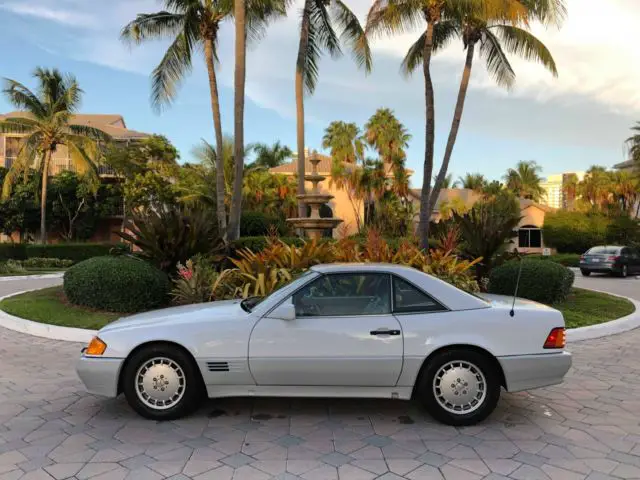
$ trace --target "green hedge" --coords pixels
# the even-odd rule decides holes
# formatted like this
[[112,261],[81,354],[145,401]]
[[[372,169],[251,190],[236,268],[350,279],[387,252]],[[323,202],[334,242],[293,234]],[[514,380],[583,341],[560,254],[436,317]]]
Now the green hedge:
[[607,244],[609,226],[612,219],[600,214],[586,214],[578,212],[557,211],[546,214],[544,222],[543,231],[545,245],[556,248],[561,253],[582,253],[594,246]]
[[13,260],[25,260],[27,256],[26,244],[1,243],[0,246],[0,261]]
[[[522,261],[522,272],[519,285],[518,296],[542,303],[549,304],[565,300],[570,291],[574,281],[574,272],[555,262],[526,259]],[[492,270],[489,282],[489,292],[504,295],[513,295],[520,266],[519,262],[509,262]]]
[[548,256],[538,255],[527,255],[527,259],[535,260],[550,261],[562,265],[566,267],[578,267],[579,265],[581,255],[576,253],[562,253]]
[[168,276],[160,270],[141,260],[126,256],[107,256],[88,259],[75,265],[65,272],[64,279],[64,292],[69,301],[74,304],[107,311],[132,313],[160,307],[167,302],[170,283]]

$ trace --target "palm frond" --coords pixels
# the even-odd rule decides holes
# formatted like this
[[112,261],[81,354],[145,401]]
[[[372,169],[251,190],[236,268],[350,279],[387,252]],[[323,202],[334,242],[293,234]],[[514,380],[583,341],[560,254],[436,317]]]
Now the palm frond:
[[97,167],[94,161],[87,151],[87,147],[91,148],[95,150],[95,145],[90,145],[80,137],[75,138],[68,136],[65,143],[68,147],[72,163],[80,175],[86,176],[91,181],[95,181],[99,179]]
[[565,0],[519,0],[527,9],[530,16],[544,24],[560,27],[567,16],[567,10]]
[[24,123],[16,121],[14,120],[24,120],[22,119],[7,119],[0,122],[0,133],[19,134],[23,134],[33,132],[35,126]]
[[120,34],[120,38],[124,41],[130,43],[139,44],[150,39],[165,39],[175,37],[182,29],[184,22],[184,14],[173,13],[165,11],[148,14],[140,14],[132,21],[123,28]]
[[31,135],[23,139],[21,147],[16,158],[7,172],[3,181],[1,198],[4,200],[11,196],[13,186],[21,176],[25,174],[37,159],[39,146],[41,141],[41,136],[39,132],[36,132]]
[[177,88],[181,82],[186,73],[190,72],[192,68],[192,52],[193,44],[183,32],[177,36],[173,43],[170,45],[160,63],[154,70],[152,74],[152,84],[151,103],[155,110],[161,110],[164,105],[171,104],[176,94]]
[[517,55],[529,61],[535,61],[541,64],[551,72],[555,78],[558,76],[556,64],[549,50],[542,42],[529,32],[523,29],[514,26],[504,25],[497,25],[489,28],[495,29],[500,40],[505,50],[510,53]]
[[421,2],[418,0],[401,0],[397,1],[389,0],[375,0],[367,15],[365,31],[368,37],[375,38],[385,35],[413,32],[418,26],[423,25],[424,21]]
[[[435,53],[445,48],[455,37],[460,35],[460,31],[456,22],[452,20],[445,20],[434,25],[433,42],[433,52]],[[426,39],[426,30],[409,49],[402,62],[401,67],[402,74],[409,77],[418,67],[422,65],[424,46]]]
[[69,131],[76,135],[89,138],[96,141],[100,141],[104,143],[109,143],[112,139],[112,137],[104,131],[97,128],[83,125],[72,124],[68,126]]
[[315,38],[321,48],[327,51],[334,58],[341,55],[340,41],[333,27],[327,7],[323,0],[315,0],[311,2],[310,18],[312,29],[315,33]]
[[370,72],[372,67],[372,58],[370,46],[363,29],[356,15],[340,0],[334,0],[332,3],[332,10],[336,21],[342,31],[341,40],[350,47],[354,59],[359,68],[364,66],[366,73]]
[[[246,17],[246,31],[248,42],[256,42],[263,38],[267,27],[270,22],[277,18],[286,16],[286,10],[289,2],[286,0],[247,0]],[[218,10],[224,2],[230,3],[230,15],[233,15],[233,1],[227,0],[223,0],[223,2],[218,2]]]
[[423,32],[415,43],[414,42],[408,50],[401,64],[401,73],[405,76],[410,76],[418,67],[422,65],[424,48],[426,40],[426,32]]
[[19,82],[6,78],[5,77],[3,92],[9,101],[16,109],[25,110],[37,117],[42,117],[46,116],[46,109],[38,97],[28,88]]
[[489,73],[499,85],[508,89],[512,87],[515,81],[515,74],[501,46],[498,38],[490,30],[485,30],[481,41],[480,50],[480,55],[485,59],[487,69]]

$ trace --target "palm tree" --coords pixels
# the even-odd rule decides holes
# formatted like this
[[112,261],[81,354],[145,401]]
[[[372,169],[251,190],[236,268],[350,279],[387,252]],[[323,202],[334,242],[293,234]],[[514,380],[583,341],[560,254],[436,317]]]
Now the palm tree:
[[[319,62],[322,52],[327,51],[333,58],[341,55],[340,41],[334,27],[335,23],[340,31],[340,37],[350,48],[358,66],[363,66],[367,72],[371,69],[371,52],[363,30],[355,14],[340,0],[305,0],[301,16],[299,45],[296,63],[295,84],[297,135],[297,154],[298,194],[305,194],[305,141],[304,118],[304,93],[312,94],[317,86]],[[299,217],[306,217],[306,206],[299,201]]]
[[635,172],[627,171],[616,171],[611,173],[612,188],[614,197],[618,202],[623,212],[629,212],[634,206],[636,201],[640,195],[640,182],[637,175]]
[[[223,137],[216,69],[219,30],[225,21],[231,21],[234,16],[234,4],[229,1],[199,0],[163,0],[165,10],[154,13],[137,15],[136,19],[125,26],[121,33],[121,39],[138,45],[146,41],[169,38],[173,40],[159,64],[152,73],[152,86],[151,103],[156,110],[171,104],[176,96],[178,87],[185,77],[192,69],[193,56],[199,49],[203,50],[209,79],[210,99],[216,142],[216,159],[222,159]],[[278,0],[268,1],[250,0],[248,6],[247,33],[250,38],[258,38],[271,18],[284,14],[284,4]],[[226,235],[226,215],[224,199],[224,188],[223,167],[221,163],[217,168],[216,186],[217,198],[217,218],[219,231]],[[235,13],[237,23],[241,18]]]
[[30,168],[36,168],[41,175],[40,218],[40,241],[46,244],[46,212],[48,181],[51,174],[50,168],[53,155],[61,145],[68,149],[73,166],[79,173],[85,175],[95,186],[99,180],[96,165],[99,154],[99,142],[106,143],[110,141],[110,136],[97,128],[73,123],[73,114],[78,110],[83,92],[73,76],[61,74],[58,70],[37,68],[33,74],[39,85],[35,92],[15,80],[5,79],[4,94],[8,102],[19,110],[23,110],[25,114],[7,118],[0,122],[0,133],[9,133],[23,136],[17,159],[12,165],[4,179],[2,195],[5,200],[11,193],[12,187],[20,175],[26,175]]
[[487,182],[483,174],[477,173],[467,173],[463,176],[458,178],[458,182],[463,189],[469,189],[473,190],[477,192],[482,192],[485,187]]
[[539,175],[542,169],[535,161],[519,161],[514,169],[510,167],[504,177],[507,189],[511,190],[516,196],[539,202],[546,191],[541,186],[542,179]]
[[564,206],[569,210],[573,210],[577,196],[579,180],[577,175],[575,173],[571,173],[566,175],[563,179],[562,186],[562,191],[564,198],[565,204]]
[[629,149],[629,153],[630,157],[636,164],[640,170],[640,122],[637,122],[631,129],[634,134],[627,138],[626,143]]
[[[419,231],[419,238],[423,248],[428,247],[428,233],[430,217],[439,189],[447,170],[462,112],[464,101],[469,80],[474,47],[469,53],[468,46],[483,41],[480,53],[486,56],[490,71],[494,70],[495,65],[507,61],[500,44],[487,43],[482,34],[478,39],[471,29],[465,36],[467,23],[475,25],[475,19],[485,19],[484,31],[491,20],[491,25],[506,21],[516,24],[525,22],[531,17],[545,21],[552,21],[562,16],[563,11],[562,0],[468,0],[464,2],[457,0],[375,0],[367,18],[367,35],[402,33],[412,31],[418,23],[426,22],[426,28],[420,37],[410,48],[403,62],[403,72],[410,73],[422,64],[425,86],[426,124],[425,129],[425,151],[423,177],[425,181],[422,186]],[[467,61],[465,65],[466,78],[463,76],[451,133],[447,146],[448,153],[438,175],[438,180],[432,192],[429,180],[432,178],[435,135],[435,117],[434,92],[430,70],[432,54],[447,44],[455,34],[467,37]],[[505,43],[505,47],[516,53],[526,42],[520,33],[513,33]],[[514,37],[521,46],[516,48]],[[525,51],[524,56],[532,55]]]
[[596,166],[592,166],[587,171],[583,180],[578,187],[578,193],[584,200],[588,202],[593,209],[604,209],[609,202],[612,195],[611,180],[611,176],[605,167]]
[[280,141],[276,141],[273,145],[270,146],[264,143],[258,143],[254,145],[253,150],[256,154],[256,158],[249,166],[249,168],[265,168],[267,169],[276,167],[283,164],[284,162],[292,157],[293,153],[289,147],[281,144]]

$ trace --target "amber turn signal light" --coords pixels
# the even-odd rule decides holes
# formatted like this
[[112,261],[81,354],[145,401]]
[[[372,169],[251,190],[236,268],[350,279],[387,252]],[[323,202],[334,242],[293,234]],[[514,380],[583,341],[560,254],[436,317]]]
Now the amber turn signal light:
[[97,337],[94,337],[89,344],[85,352],[86,355],[97,355],[95,356],[101,355],[106,351],[107,345],[102,340]]
[[564,348],[566,343],[566,339],[565,328],[558,327],[551,330],[544,344],[543,348],[548,349],[560,349]]

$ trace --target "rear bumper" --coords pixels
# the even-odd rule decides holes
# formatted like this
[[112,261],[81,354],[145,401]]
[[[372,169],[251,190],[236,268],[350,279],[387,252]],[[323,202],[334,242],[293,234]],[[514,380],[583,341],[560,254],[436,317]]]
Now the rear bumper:
[[76,368],[78,375],[85,386],[87,391],[90,393],[107,397],[116,397],[118,393],[118,381],[121,368],[124,361],[123,359],[92,357],[82,355],[78,361]]
[[569,352],[564,351],[558,353],[497,357],[499,361],[504,373],[507,391],[512,392],[542,387],[557,384],[562,382],[572,363],[572,358]]
[[621,266],[610,263],[606,263],[580,263],[579,268],[582,270],[592,272],[605,272],[612,273],[621,271]]

